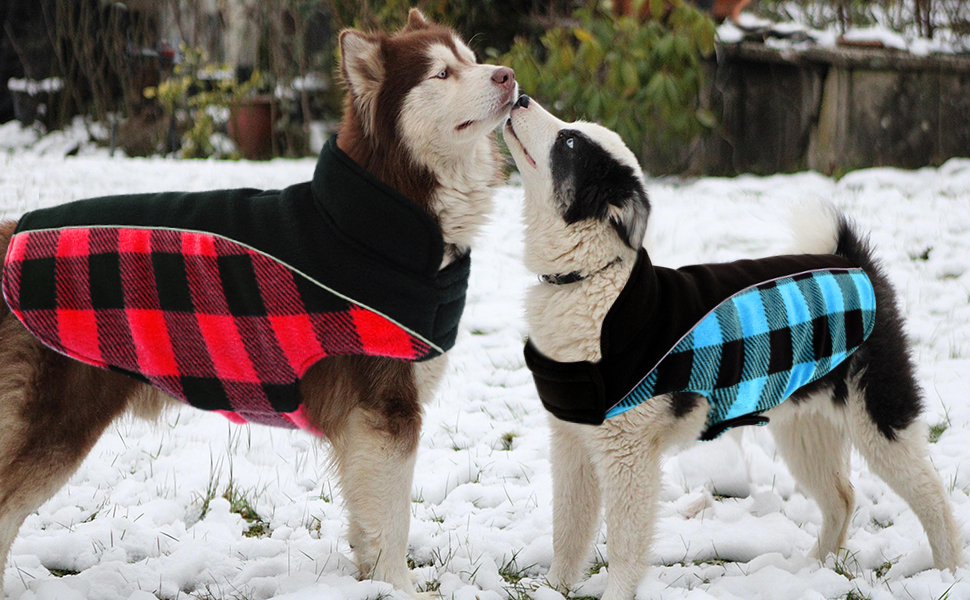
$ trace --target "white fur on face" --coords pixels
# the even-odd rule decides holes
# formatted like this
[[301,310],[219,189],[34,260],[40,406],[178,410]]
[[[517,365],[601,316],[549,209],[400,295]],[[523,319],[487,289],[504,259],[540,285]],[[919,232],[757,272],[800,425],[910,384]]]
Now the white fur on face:
[[[525,192],[524,214],[526,225],[526,266],[535,273],[593,272],[617,257],[632,258],[635,253],[618,235],[608,221],[585,220],[568,225],[563,218],[563,208],[555,197],[551,153],[558,134],[565,129],[575,130],[585,135],[601,146],[615,159],[627,166],[643,181],[643,175],[634,155],[625,145],[617,134],[599,125],[582,121],[567,123],[555,117],[536,102],[530,100],[528,106],[514,108],[504,129],[504,137],[521,175]],[[611,215],[624,222],[624,214],[612,214],[620,209],[610,207]]]
[[550,153],[558,132],[567,128],[583,133],[600,145],[614,158],[633,169],[643,182],[642,171],[636,157],[625,144],[617,133],[598,124],[582,121],[567,123],[555,117],[531,99],[527,108],[517,108],[511,112],[509,121],[504,130],[508,145],[522,176],[523,182],[527,187],[532,183],[541,183],[547,179],[551,182],[551,172]]
[[402,138],[417,160],[433,169],[438,161],[453,159],[480,140],[482,136],[495,129],[505,120],[517,95],[517,89],[504,88],[492,81],[492,76],[500,67],[476,63],[474,53],[456,37],[456,52],[444,44],[432,44],[426,51],[430,64],[423,81],[409,91],[403,102],[400,124]]
[[[409,91],[403,102],[400,123],[402,140],[416,161],[434,172],[439,185],[434,194],[433,207],[446,243],[462,248],[469,247],[491,208],[492,187],[500,168],[491,133],[505,120],[517,96],[517,85],[508,90],[492,81],[492,76],[500,67],[477,64],[474,53],[463,43],[455,37],[455,51],[443,44],[433,44],[427,50],[431,63],[423,81]],[[443,267],[454,258],[447,254]]]
[[550,155],[551,149],[557,133],[568,125],[548,112],[534,101],[530,101],[528,108],[517,108],[512,111],[504,130],[504,137],[522,177],[523,184],[526,189],[527,203],[530,197],[551,199],[553,194]]

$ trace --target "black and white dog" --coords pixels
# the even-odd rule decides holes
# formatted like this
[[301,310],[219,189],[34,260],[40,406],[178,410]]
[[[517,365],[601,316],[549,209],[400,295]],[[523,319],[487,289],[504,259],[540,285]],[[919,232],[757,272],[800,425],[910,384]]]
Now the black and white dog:
[[[822,559],[844,545],[855,496],[848,477],[851,445],[857,448],[875,472],[909,503],[926,529],[937,569],[953,569],[962,563],[962,542],[942,482],[928,459],[926,426],[918,418],[923,404],[892,287],[864,240],[836,210],[820,206],[800,216],[794,253],[833,255],[862,268],[870,280],[876,305],[873,330],[861,346],[827,375],[797,390],[790,400],[767,412],[778,449],[798,483],[817,500],[824,518],[816,553]],[[615,133],[591,122],[564,123],[524,96],[516,105],[503,132],[522,177],[525,193],[525,264],[541,280],[528,291],[526,310],[531,342],[541,355],[562,363],[603,359],[601,343],[604,320],[634,272],[650,211],[643,174],[633,154]],[[595,426],[551,418],[554,495],[554,560],[547,579],[556,588],[569,588],[579,580],[595,533],[602,501],[605,497],[611,575],[603,600],[631,599],[647,567],[661,481],[661,459],[664,452],[700,437],[713,406],[704,396],[690,393],[659,394]]]

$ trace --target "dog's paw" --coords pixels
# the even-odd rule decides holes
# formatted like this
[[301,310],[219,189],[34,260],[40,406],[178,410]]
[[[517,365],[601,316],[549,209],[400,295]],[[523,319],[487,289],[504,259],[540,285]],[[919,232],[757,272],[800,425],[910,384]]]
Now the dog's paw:
[[582,576],[575,568],[568,569],[564,568],[561,563],[554,560],[552,566],[544,579],[545,585],[560,593],[567,598],[570,594],[579,583]]

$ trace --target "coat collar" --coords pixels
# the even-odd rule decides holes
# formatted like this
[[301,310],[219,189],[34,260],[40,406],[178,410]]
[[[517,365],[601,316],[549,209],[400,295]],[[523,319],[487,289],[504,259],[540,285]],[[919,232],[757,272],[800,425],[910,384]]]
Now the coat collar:
[[311,185],[312,195],[317,206],[333,223],[338,230],[358,244],[405,269],[417,271],[427,277],[435,278],[444,258],[445,244],[439,226],[430,215],[413,201],[382,181],[358,164],[339,148],[336,134],[328,140],[320,154]]

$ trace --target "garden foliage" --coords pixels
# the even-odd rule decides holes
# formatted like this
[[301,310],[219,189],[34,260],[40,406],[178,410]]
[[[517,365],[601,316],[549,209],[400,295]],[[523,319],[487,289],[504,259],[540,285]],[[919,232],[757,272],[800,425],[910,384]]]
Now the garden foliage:
[[540,38],[538,45],[526,39],[518,39],[508,53],[498,61],[514,69],[522,91],[532,96],[563,120],[583,119],[598,122],[618,132],[627,144],[643,160],[646,155],[669,154],[668,164],[683,155],[682,149],[715,123],[712,113],[700,105],[700,95],[704,81],[703,58],[713,53],[715,28],[709,17],[681,0],[650,1],[654,18],[645,22],[633,17],[616,17],[600,9],[596,2],[574,12],[575,25],[552,28]]

